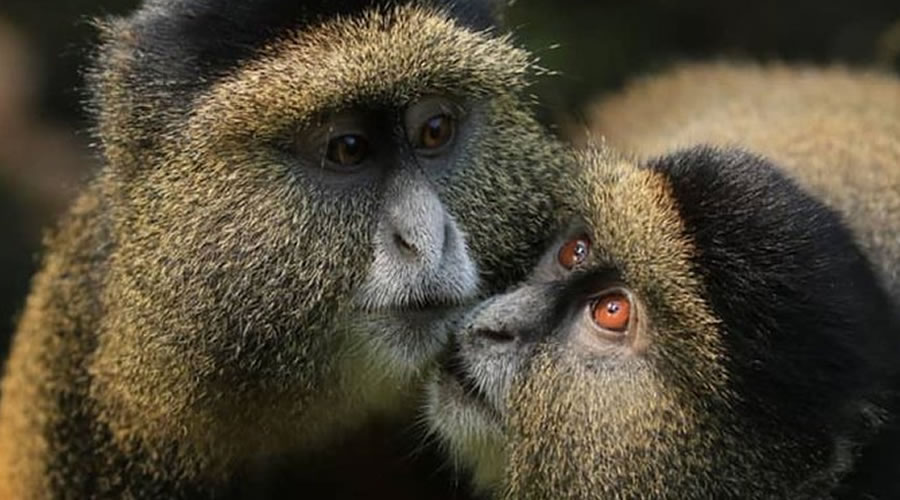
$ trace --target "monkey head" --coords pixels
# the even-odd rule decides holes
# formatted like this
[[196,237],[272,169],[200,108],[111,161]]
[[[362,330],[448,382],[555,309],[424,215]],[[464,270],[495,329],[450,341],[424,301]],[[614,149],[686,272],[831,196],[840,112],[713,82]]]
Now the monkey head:
[[856,444],[878,425],[881,393],[897,349],[895,311],[839,216],[801,190],[768,161],[745,152],[700,148],[674,153],[641,165],[605,150],[592,150],[581,157],[586,169],[569,183],[570,197],[559,238],[523,285],[474,307],[429,390],[428,416],[433,429],[457,459],[471,467],[477,487],[508,498],[819,498],[852,463]]
[[457,309],[482,291],[494,291],[519,279],[547,228],[553,167],[562,161],[556,145],[531,115],[527,84],[539,69],[531,56],[494,31],[481,2],[311,2],[203,0],[191,1],[149,1],[133,16],[103,25],[104,43],[91,76],[100,148],[108,165],[99,179],[109,206],[110,260],[104,264],[103,317],[91,366],[93,396],[117,439],[159,448],[174,440],[193,457],[213,448],[230,450],[222,460],[313,444],[375,412],[396,412],[414,399],[414,386],[442,345]]

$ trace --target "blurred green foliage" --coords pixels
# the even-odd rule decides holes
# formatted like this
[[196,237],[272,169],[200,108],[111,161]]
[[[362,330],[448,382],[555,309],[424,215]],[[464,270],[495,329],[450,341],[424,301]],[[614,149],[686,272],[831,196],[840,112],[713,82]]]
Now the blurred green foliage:
[[[559,78],[547,78],[537,89],[544,105],[566,112],[576,112],[584,100],[598,91],[616,88],[632,75],[652,70],[676,60],[715,57],[736,57],[769,60],[828,62],[832,61],[900,67],[900,47],[887,48],[885,38],[892,25],[900,29],[900,3],[896,0],[796,0],[790,1],[642,0],[636,1],[514,0],[508,12],[507,22],[521,42],[540,56],[545,66],[563,73]],[[71,120],[83,119],[79,101],[80,69],[91,50],[95,38],[90,22],[93,18],[127,13],[137,5],[137,0],[69,0],[65,2],[6,0],[0,6],[0,19],[7,18],[36,46],[44,75],[43,110],[51,116]]]

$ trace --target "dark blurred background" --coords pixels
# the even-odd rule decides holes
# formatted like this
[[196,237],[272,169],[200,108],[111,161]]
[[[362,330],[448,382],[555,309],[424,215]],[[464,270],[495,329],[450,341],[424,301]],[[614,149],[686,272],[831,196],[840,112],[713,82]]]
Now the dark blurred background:
[[[507,21],[520,41],[540,56],[544,66],[561,72],[561,76],[543,79],[537,86],[542,116],[548,120],[579,120],[579,108],[591,97],[620,88],[628,78],[663,68],[674,61],[712,57],[825,63],[834,62],[900,71],[900,0],[818,0],[734,2],[712,1],[606,1],[520,0],[512,4]],[[127,13],[137,4],[137,0],[0,0],[0,360],[4,359],[17,314],[21,310],[31,275],[40,259],[40,239],[97,166],[91,150],[90,122],[82,107],[83,95],[81,73],[96,38],[89,21],[94,17]]]

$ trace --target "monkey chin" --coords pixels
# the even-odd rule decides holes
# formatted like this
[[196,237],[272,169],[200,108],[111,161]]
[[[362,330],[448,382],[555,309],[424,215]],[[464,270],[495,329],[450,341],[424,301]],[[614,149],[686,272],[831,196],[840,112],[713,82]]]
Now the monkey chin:
[[448,456],[452,458],[454,467],[468,469],[471,474],[471,484],[477,494],[490,494],[501,482],[506,466],[506,438],[503,429],[503,411],[479,390],[468,375],[446,366],[432,375],[426,390],[425,416],[431,427],[431,431],[438,436]]
[[341,329],[348,333],[342,372],[350,404],[381,415],[389,415],[405,411],[414,411],[421,403],[424,385],[437,367],[438,356],[445,349],[451,332],[457,330],[471,304],[477,297],[477,287],[473,286],[458,293],[444,295],[439,298],[429,298],[420,303],[367,309],[357,308],[354,315],[342,315],[352,317]]

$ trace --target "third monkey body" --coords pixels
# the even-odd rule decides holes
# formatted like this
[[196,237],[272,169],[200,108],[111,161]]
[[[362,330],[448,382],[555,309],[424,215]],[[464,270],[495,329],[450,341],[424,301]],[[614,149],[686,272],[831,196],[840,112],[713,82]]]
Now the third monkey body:
[[[739,65],[722,63],[686,65],[659,77],[637,80],[622,93],[600,101],[588,110],[588,130],[594,141],[602,137],[612,148],[644,158],[662,155],[678,148],[701,144],[739,147],[772,159],[779,167],[813,195],[840,213],[879,271],[886,287],[900,302],[900,151],[900,88],[896,76],[841,68]],[[584,134],[572,133],[576,141],[584,140]]]
[[607,144],[580,157],[585,169],[565,182],[570,193],[559,238],[524,284],[477,307],[458,336],[458,347],[431,386],[428,413],[433,426],[459,460],[473,467],[477,487],[504,498],[894,498],[898,447],[880,450],[868,445],[889,437],[896,422],[900,336],[898,301],[900,258],[900,83],[891,77],[842,71],[719,65],[687,67],[640,83],[596,108],[590,129]]

